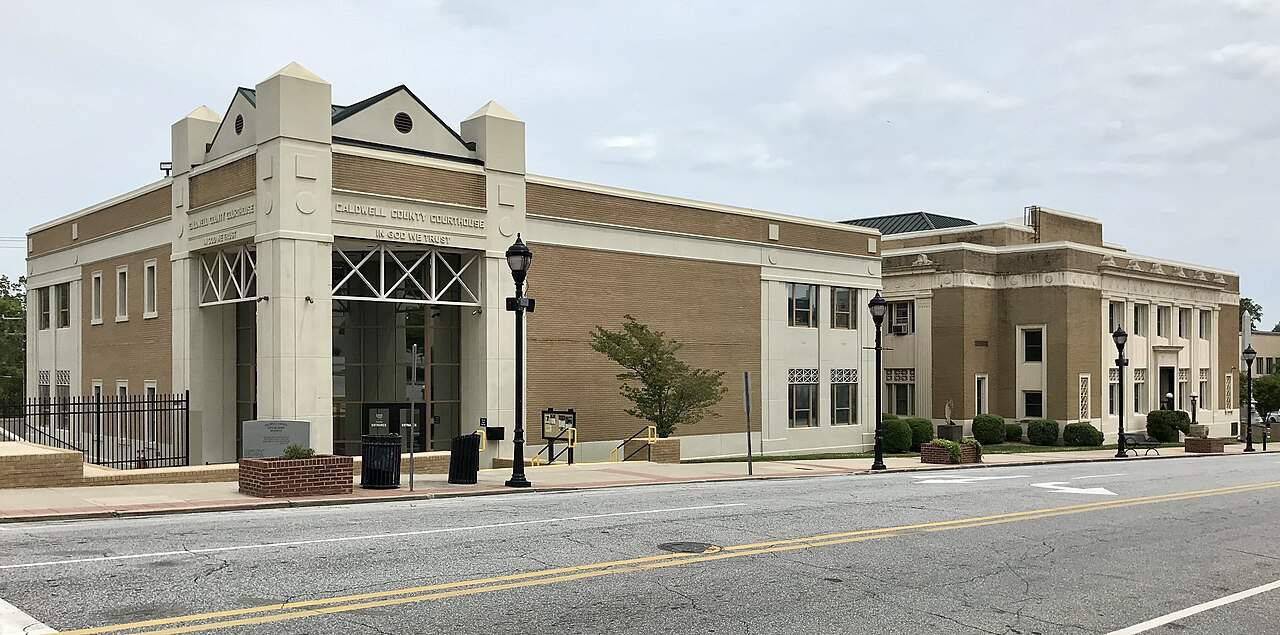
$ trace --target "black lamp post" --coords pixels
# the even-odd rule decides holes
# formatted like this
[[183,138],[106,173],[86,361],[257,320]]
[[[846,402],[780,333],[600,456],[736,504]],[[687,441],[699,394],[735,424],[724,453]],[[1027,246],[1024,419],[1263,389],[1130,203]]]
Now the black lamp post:
[[523,452],[525,443],[523,422],[524,418],[524,313],[534,311],[534,300],[524,296],[523,287],[533,255],[517,233],[517,240],[508,249],[505,254],[515,285],[515,296],[506,298],[506,309],[515,313],[515,424],[513,436],[513,475],[505,484],[509,487],[526,488],[531,486],[525,475]]
[[1245,419],[1246,431],[1246,446],[1243,452],[1254,452],[1252,441],[1252,364],[1256,357],[1256,352],[1250,344],[1243,352],[1242,357],[1246,367],[1246,415]]
[[1124,395],[1125,376],[1124,371],[1129,361],[1124,354],[1124,349],[1128,336],[1122,327],[1117,327],[1112,336],[1118,352],[1118,356],[1115,361],[1118,373],[1118,411],[1119,415],[1118,430],[1118,444],[1116,458],[1125,458],[1127,454],[1124,427],[1124,412],[1127,407]]
[[875,327],[875,357],[876,371],[875,375],[876,405],[876,417],[874,439],[874,460],[871,468],[873,471],[886,469],[883,459],[882,402],[882,394],[883,390],[882,381],[882,326],[887,310],[887,302],[878,291],[868,305]]

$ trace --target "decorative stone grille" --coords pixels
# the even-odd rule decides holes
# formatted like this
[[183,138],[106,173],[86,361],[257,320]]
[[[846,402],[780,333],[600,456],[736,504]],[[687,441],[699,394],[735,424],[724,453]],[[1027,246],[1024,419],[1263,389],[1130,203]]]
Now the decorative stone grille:
[[915,383],[915,368],[890,368],[885,370],[886,383]]
[[1199,371],[1199,380],[1203,382],[1209,381],[1209,369],[1205,368],[1201,368]]
[[1134,368],[1134,383],[1146,383],[1147,369],[1143,368]]
[[1234,377],[1232,373],[1227,373],[1225,377],[1224,389],[1225,393],[1225,402],[1228,408],[1234,407],[1233,390]]
[[1111,368],[1108,372],[1108,379],[1110,383],[1119,383],[1119,368]]
[[1085,374],[1079,375],[1079,419],[1083,420],[1087,420],[1091,419],[1091,375]]
[[1178,370],[1177,381],[1180,382],[1189,382],[1189,369],[1183,368]]
[[38,374],[38,383],[41,385],[51,385],[51,372],[48,370],[40,370]]
[[68,370],[62,370],[60,369],[56,371],[56,384],[62,386],[69,386],[71,383],[71,372]]
[[830,382],[834,384],[846,384],[857,383],[858,379],[858,373],[857,369],[841,368],[834,368],[830,370]]
[[818,383],[818,369],[814,368],[802,368],[800,369],[789,369],[788,376],[788,382],[791,384],[814,384]]

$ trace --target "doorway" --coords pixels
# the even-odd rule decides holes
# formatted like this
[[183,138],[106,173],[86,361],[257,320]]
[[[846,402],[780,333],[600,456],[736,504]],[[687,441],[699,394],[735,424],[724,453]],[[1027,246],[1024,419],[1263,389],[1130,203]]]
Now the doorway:
[[413,449],[417,452],[423,452],[427,450],[426,441],[428,435],[424,429],[428,420],[426,404],[421,402],[411,404],[407,402],[375,403],[362,404],[362,435],[374,435],[401,434],[403,451],[408,451],[410,446],[407,427],[413,423]]
[[1175,368],[1162,365],[1159,369],[1159,390],[1158,401],[1160,409],[1172,409],[1174,405],[1168,396],[1174,392],[1175,380]]

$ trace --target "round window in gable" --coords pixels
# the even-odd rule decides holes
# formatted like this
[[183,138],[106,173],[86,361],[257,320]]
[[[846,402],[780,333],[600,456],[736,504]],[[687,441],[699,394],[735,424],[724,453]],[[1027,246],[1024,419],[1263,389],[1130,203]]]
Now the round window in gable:
[[400,133],[407,134],[413,129],[413,121],[409,114],[402,112],[398,112],[394,117],[394,126]]
[[244,122],[242,115],[237,115],[237,116],[234,122],[234,129],[236,134],[239,135],[243,132]]

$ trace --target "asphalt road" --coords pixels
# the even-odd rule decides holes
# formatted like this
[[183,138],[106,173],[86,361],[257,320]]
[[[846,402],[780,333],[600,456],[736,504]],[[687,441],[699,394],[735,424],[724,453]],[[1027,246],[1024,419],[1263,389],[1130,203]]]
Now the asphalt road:
[[[1280,544],[1267,537],[1280,520],[1280,457],[1270,455],[1088,464],[625,488],[571,493],[506,495],[447,500],[0,526],[0,601],[1,619],[13,632],[17,610],[60,632],[129,633],[471,633],[1109,633],[1280,580]],[[1137,633],[1280,633],[1280,588],[1225,603]]]

